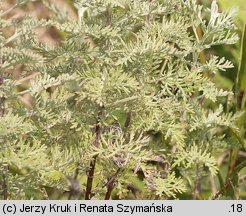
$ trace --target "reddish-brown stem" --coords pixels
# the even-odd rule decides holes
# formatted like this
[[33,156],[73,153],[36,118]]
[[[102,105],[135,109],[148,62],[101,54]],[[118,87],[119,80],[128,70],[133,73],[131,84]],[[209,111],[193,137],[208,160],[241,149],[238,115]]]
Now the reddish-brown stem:
[[244,95],[244,91],[240,91],[237,97],[237,109],[240,110],[241,110],[242,106],[242,103]]
[[120,167],[115,174],[111,177],[107,183],[107,191],[105,195],[105,200],[109,200],[111,196],[111,194],[113,190],[115,181],[116,181],[118,173],[120,172]]
[[130,112],[128,112],[126,117],[126,121],[125,122],[124,127],[127,128],[130,126],[131,116],[132,118],[132,113]]
[[[94,176],[96,162],[97,156],[96,154],[92,159],[90,163],[90,168],[87,179],[86,191],[85,196],[85,200],[90,200],[91,198],[91,194],[93,182]],[[96,132],[96,136],[95,140],[93,144],[94,146],[98,147],[100,142],[101,130],[100,122],[104,107],[105,106],[99,106],[99,111],[98,111],[96,127],[95,132]]]
[[114,186],[114,181],[115,183],[116,176],[114,176],[114,177],[110,179],[107,185],[107,191],[105,195],[105,200],[109,200],[111,196],[112,191]]

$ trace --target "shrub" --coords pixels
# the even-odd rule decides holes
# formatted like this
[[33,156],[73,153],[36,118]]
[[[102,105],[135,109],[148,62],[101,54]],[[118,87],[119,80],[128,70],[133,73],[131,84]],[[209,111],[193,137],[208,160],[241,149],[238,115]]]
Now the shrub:
[[[1,170],[3,174],[0,178],[4,199],[43,198],[49,196],[51,188],[63,193],[67,192],[69,199],[86,198],[84,199],[134,198],[129,191],[139,199],[169,199],[187,197],[200,198],[202,180],[208,176],[217,174],[218,168],[215,156],[232,145],[238,145],[236,139],[229,135],[228,130],[239,133],[236,125],[237,115],[227,113],[218,98],[232,98],[232,92],[216,88],[211,78],[219,70],[223,71],[234,66],[227,59],[211,55],[204,64],[200,63],[199,53],[218,45],[235,43],[238,39],[233,22],[234,11],[219,12],[216,1],[212,2],[211,8],[205,8],[194,0],[170,0],[160,1],[126,0],[122,1],[110,0],[79,0],[74,3],[78,9],[78,18],[75,22],[66,11],[44,2],[53,15],[50,19],[36,19],[28,15],[21,20],[7,19],[10,11],[1,11],[1,29],[5,29],[13,25],[15,30],[10,37],[1,34],[1,121],[0,126],[1,148]],[[43,43],[37,38],[37,29],[53,27],[59,32],[61,40],[54,45]],[[22,76],[37,75],[26,85],[12,78],[11,71],[21,64],[25,65]],[[32,100],[31,107],[26,108],[19,98],[24,95],[31,95]],[[20,6],[28,1],[18,0],[15,7]],[[199,27],[203,34],[197,33]],[[211,198],[211,192],[206,198]]]

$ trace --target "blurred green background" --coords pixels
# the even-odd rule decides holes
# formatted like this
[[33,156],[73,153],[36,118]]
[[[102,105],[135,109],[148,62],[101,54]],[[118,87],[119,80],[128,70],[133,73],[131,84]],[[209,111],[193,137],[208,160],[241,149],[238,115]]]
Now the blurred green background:
[[[212,53],[217,56],[224,57],[234,63],[234,68],[228,69],[225,71],[221,71],[215,75],[214,80],[215,84],[219,87],[226,89],[231,90],[236,94],[238,93],[236,89],[237,81],[237,75],[240,69],[240,74],[244,77],[241,81],[243,84],[243,86],[246,86],[246,78],[245,80],[246,72],[246,39],[245,35],[246,25],[246,0],[216,0],[219,4],[221,10],[227,10],[236,9],[237,13],[235,20],[235,22],[238,28],[237,32],[240,39],[235,45],[220,46],[214,47],[208,53],[204,53],[205,57]],[[246,167],[240,171],[241,181],[242,184],[240,190],[240,195],[241,199],[246,199]],[[210,6],[213,0],[198,0],[198,2],[207,6]],[[227,167],[222,164],[220,168],[220,173],[222,176],[225,175]],[[242,156],[243,160],[245,160],[245,152],[239,152],[238,158]],[[238,95],[235,95],[235,100]],[[244,44],[243,49],[242,46],[243,42]],[[233,110],[235,112],[235,105]],[[243,110],[245,110],[245,104]],[[244,38],[243,35],[243,30],[244,32]],[[244,98],[245,101],[245,95]]]
[[[237,23],[238,29],[238,34],[240,38],[240,40],[236,45],[222,46],[214,47],[212,51],[216,55],[220,56],[221,57],[225,56],[228,60],[232,61],[235,66],[234,68],[230,69],[229,69],[225,72],[221,72],[216,75],[215,80],[214,80],[218,87],[220,87],[228,89],[234,89],[236,79],[238,70],[239,69],[241,40],[242,36],[242,32],[244,28],[244,26],[246,22],[246,1],[244,0],[217,0],[220,6],[221,10],[229,10],[235,8],[237,11],[237,16],[235,20],[236,25]],[[204,4],[209,6],[211,4],[212,0],[200,0],[200,3]],[[204,54],[208,56],[209,53]]]

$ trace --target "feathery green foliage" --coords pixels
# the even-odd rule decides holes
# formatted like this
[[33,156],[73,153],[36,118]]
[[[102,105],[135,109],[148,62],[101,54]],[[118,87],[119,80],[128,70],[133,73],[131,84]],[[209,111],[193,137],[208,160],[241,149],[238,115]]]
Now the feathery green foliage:
[[[74,2],[78,10],[78,20],[69,19],[65,10],[60,10],[44,1],[54,15],[48,20],[40,20],[27,16],[19,21],[7,19],[7,12],[1,11],[0,29],[4,29],[13,25],[15,30],[11,37],[1,33],[1,65],[0,72],[2,77],[1,90],[1,106],[2,114],[0,126],[1,170],[3,174],[0,178],[4,198],[12,199],[23,198],[37,198],[30,194],[30,190],[38,191],[45,198],[50,187],[63,193],[67,191],[70,198],[101,199],[126,197],[130,190],[138,190],[134,182],[139,179],[146,185],[140,189],[147,192],[141,197],[147,200],[156,196],[160,198],[178,198],[183,194],[197,188],[197,179],[217,174],[218,169],[214,155],[231,146],[231,137],[227,135],[230,128],[237,132],[236,122],[237,117],[232,114],[224,114],[223,106],[219,105],[218,98],[231,96],[231,92],[216,88],[210,77],[218,71],[233,67],[229,60],[211,55],[205,65],[199,62],[199,53],[217,45],[235,43],[238,39],[233,21],[235,11],[219,12],[216,1],[212,2],[211,9],[197,4],[195,0],[160,0],[156,1],[130,0],[78,0]],[[52,27],[61,32],[64,38],[58,43],[53,45],[39,41],[36,29]],[[19,90],[20,83],[10,77],[10,71],[20,64],[25,64],[23,75],[38,73],[24,90]],[[33,102],[32,108],[26,108],[20,101],[20,97],[25,94],[31,95]],[[198,26],[202,29],[203,37],[199,38],[197,34]],[[17,1],[16,7],[28,1]],[[225,143],[222,150],[220,144]],[[187,172],[193,174],[187,177]]]

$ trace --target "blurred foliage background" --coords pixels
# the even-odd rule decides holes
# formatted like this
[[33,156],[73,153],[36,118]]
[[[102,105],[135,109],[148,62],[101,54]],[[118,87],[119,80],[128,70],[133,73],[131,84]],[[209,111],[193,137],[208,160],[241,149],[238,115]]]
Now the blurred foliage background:
[[[215,81],[218,86],[218,87],[222,87],[227,89],[231,89],[236,86],[235,85],[238,69],[239,69],[240,55],[241,39],[236,45],[230,46],[219,46],[215,48],[214,49],[215,54],[219,56],[225,56],[232,61],[235,66],[234,68],[230,69],[226,70],[228,71],[218,73],[215,78]],[[237,10],[237,16],[235,21],[238,27],[238,34],[240,38],[242,34],[244,26],[246,22],[246,4],[245,0],[218,0],[218,2],[221,8],[221,10],[228,10],[234,8]],[[207,5],[211,4],[212,0],[201,0],[200,2],[206,5]]]
[[[245,0],[217,0],[222,11],[223,10],[227,10],[236,9],[237,13],[236,17],[235,22],[238,28],[237,32],[240,39],[237,44],[228,46],[218,46],[213,48],[212,52],[216,55],[221,57],[225,56],[228,59],[233,62],[234,68],[229,69],[225,71],[221,71],[215,75],[214,80],[217,86],[225,89],[232,90],[235,94],[239,93],[236,88],[237,88],[238,82],[237,78],[240,68],[245,68],[246,65],[245,53],[246,53],[245,39],[246,19],[246,4]],[[241,182],[243,182],[242,186],[240,189],[240,196],[242,199],[246,199],[246,167],[240,172],[241,178]],[[228,154],[225,152],[223,159],[223,156],[219,159],[221,163],[220,170],[221,177],[226,176],[227,169],[224,162],[231,159],[227,159]],[[245,161],[246,156],[245,152],[239,152],[238,157]],[[212,0],[199,0],[200,3],[207,5],[211,4]],[[230,107],[234,112],[236,109],[236,101],[234,101],[234,106]],[[205,59],[206,59],[206,55],[210,55],[212,53],[203,53]],[[243,71],[239,72],[245,76],[245,69]],[[242,45],[244,41],[244,47]],[[245,122],[245,117],[243,121]],[[237,98],[237,95],[234,96]],[[245,82],[245,80],[241,82]],[[244,110],[245,112],[245,105]]]
[[[201,61],[206,61],[206,56],[213,54],[222,57],[224,56],[231,61],[232,61],[235,67],[224,72],[217,73],[213,78],[213,79],[217,86],[235,92],[235,86],[240,63],[241,49],[241,45],[242,41],[240,40],[236,45],[224,46],[217,46],[211,51],[201,54]],[[246,0],[217,0],[220,6],[221,10],[228,10],[232,8],[237,8],[237,16],[235,21],[238,27],[238,34],[241,39],[246,20]],[[35,17],[48,19],[50,15],[48,10],[42,2],[41,0],[29,3],[21,8],[16,8],[13,14],[8,15],[12,18],[20,18],[28,14]],[[44,29],[40,29],[38,34],[41,41],[53,44],[58,44],[62,40],[64,35],[51,27]],[[67,9],[71,18],[77,20],[77,11],[73,4],[74,0],[49,0],[59,7]],[[227,166],[229,151],[227,151],[220,155],[217,162],[220,168],[222,178],[226,178]],[[25,89],[25,85],[27,85],[29,80],[33,78],[35,74],[28,76],[23,79],[20,74],[23,69],[24,65],[19,65],[12,73],[14,78],[23,82],[23,86],[19,87]],[[133,199],[139,189],[144,191],[144,186],[143,182],[136,178],[134,181],[137,186],[136,188],[133,184],[131,189],[133,193],[129,193],[128,199]],[[219,183],[219,179],[211,177],[205,185],[203,186],[208,188],[207,192],[216,192],[216,188]],[[241,172],[240,181],[244,182],[240,191],[240,196],[242,199],[246,199],[246,167]],[[51,187],[48,191],[51,199],[62,199],[68,196],[65,194],[61,194],[56,191],[53,191]],[[29,95],[27,93],[20,98],[27,107],[32,107],[32,101]],[[15,0],[4,0],[1,6],[3,10],[10,8],[15,2]],[[206,5],[210,5],[213,0],[196,0],[200,3]],[[239,152],[239,156],[245,159],[246,157],[246,152]],[[4,33],[11,36],[13,29],[9,29]],[[202,194],[202,198],[206,198],[206,194]],[[189,199],[189,197],[184,196],[183,199]],[[37,193],[36,198],[41,198]],[[137,195],[140,200],[142,195]],[[134,178],[136,177],[129,176],[129,178]],[[85,182],[85,179],[80,180]],[[134,191],[134,189],[139,188]]]

